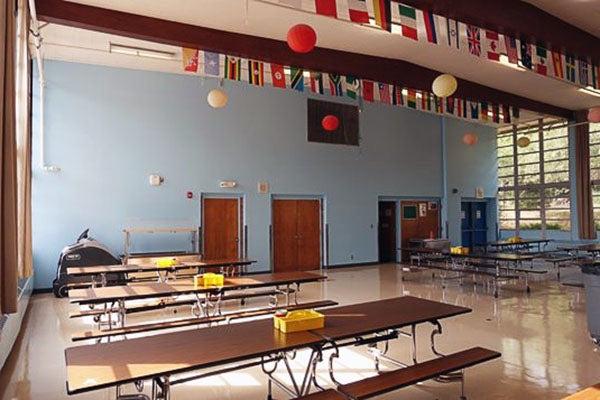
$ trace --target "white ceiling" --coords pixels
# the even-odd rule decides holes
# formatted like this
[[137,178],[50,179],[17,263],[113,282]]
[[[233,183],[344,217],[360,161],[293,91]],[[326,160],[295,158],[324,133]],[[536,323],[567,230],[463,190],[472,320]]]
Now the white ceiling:
[[[515,70],[498,63],[488,62],[444,46],[414,41],[373,28],[261,2],[256,0],[177,0],[73,0],[76,2],[164,19],[224,30],[277,39],[284,40],[289,26],[302,22],[311,24],[318,31],[318,46],[372,55],[401,59],[433,69],[453,74],[461,78],[557,106],[572,109],[583,109],[600,104],[600,98],[577,91],[576,87],[555,79],[539,76],[533,73]],[[171,72],[181,72],[180,49],[154,43],[150,44],[126,38],[52,25],[48,25],[42,29],[44,58]],[[108,45],[110,41],[177,52],[179,60],[160,60],[108,53]]]
[[600,0],[524,0],[529,3],[567,22],[600,38]]

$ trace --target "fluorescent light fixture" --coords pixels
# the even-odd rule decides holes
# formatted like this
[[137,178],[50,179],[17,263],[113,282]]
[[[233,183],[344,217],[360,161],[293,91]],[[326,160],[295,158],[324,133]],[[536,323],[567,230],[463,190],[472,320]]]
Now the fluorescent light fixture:
[[518,64],[511,63],[507,55],[501,54],[499,59],[499,63],[504,66],[507,67],[517,70],[521,71],[525,71],[524,67]]
[[166,51],[138,47],[132,46],[113,43],[111,42],[109,45],[109,52],[136,56],[141,57],[161,59],[165,59],[169,60],[175,58],[175,53]]
[[588,86],[584,88],[579,88],[578,91],[583,93],[598,97],[600,97],[600,90],[596,89],[595,88],[591,86]]
[[310,72],[308,71],[304,71],[303,73],[304,77],[309,78],[310,76]]

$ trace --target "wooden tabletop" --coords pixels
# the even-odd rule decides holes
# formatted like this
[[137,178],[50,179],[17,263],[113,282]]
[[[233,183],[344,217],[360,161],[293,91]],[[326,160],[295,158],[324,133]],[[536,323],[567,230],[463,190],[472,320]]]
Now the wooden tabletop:
[[326,327],[312,332],[329,339],[338,340],[345,339],[382,331],[386,329],[400,328],[433,320],[437,320],[471,312],[471,309],[444,303],[419,298],[411,296],[404,296],[395,298],[326,309],[321,311],[326,317]]
[[85,276],[115,273],[129,273],[144,272],[167,271],[173,271],[181,269],[194,268],[204,268],[249,265],[256,262],[255,260],[245,259],[217,259],[215,260],[181,260],[178,264],[168,267],[159,267],[153,263],[142,263],[122,265],[123,264],[111,265],[101,265],[74,267],[67,268],[67,275],[74,276]]
[[73,289],[68,292],[72,303],[88,304],[97,303],[103,303],[121,300],[129,300],[165,297],[198,293],[206,293],[220,291],[237,290],[247,288],[255,288],[284,285],[296,283],[302,283],[315,282],[327,279],[325,275],[309,272],[283,272],[279,273],[258,274],[235,277],[226,277],[222,287],[195,287],[191,279],[182,279],[164,283],[133,284],[125,286],[112,286],[93,288]]
[[600,384],[587,388],[581,391],[566,397],[562,400],[600,400]]
[[532,254],[508,253],[484,253],[480,254],[448,254],[450,257],[465,258],[501,261],[527,261],[532,260],[536,257]]
[[322,342],[322,338],[307,332],[284,334],[274,329],[272,319],[183,331],[115,342],[68,348],[65,352],[67,371],[67,392],[71,394],[87,391],[167,374],[179,373],[194,369],[206,368],[258,357],[280,351],[298,349]]
[[176,332],[114,342],[74,347],[65,350],[67,370],[67,392],[73,394],[159,376],[170,375],[196,369],[208,368],[248,360],[282,351],[298,349],[326,343],[327,339],[343,339],[453,316],[470,312],[468,308],[407,296],[402,297],[322,310],[326,317],[325,328],[319,330],[285,334],[275,330],[271,319]]
[[451,253],[447,251],[423,248],[399,248],[403,251],[408,251],[425,254],[436,254],[448,257],[462,258],[481,259],[503,261],[527,261],[532,260],[536,257],[532,254],[506,253],[473,253],[467,254],[455,253]]
[[566,251],[574,250],[588,252],[600,252],[600,243],[588,243],[590,244],[568,245],[564,245],[558,246],[559,251],[560,250],[568,250]]
[[521,240],[517,242],[513,242],[506,240],[502,240],[495,242],[491,242],[487,244],[490,246],[498,247],[507,246],[514,246],[532,244],[537,244],[548,243],[554,240],[550,239],[521,239]]

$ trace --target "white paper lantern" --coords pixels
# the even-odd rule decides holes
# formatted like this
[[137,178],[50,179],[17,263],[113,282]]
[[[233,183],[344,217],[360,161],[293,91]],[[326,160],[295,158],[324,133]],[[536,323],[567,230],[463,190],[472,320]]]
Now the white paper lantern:
[[530,145],[530,140],[528,137],[524,136],[517,138],[517,146],[524,148]]
[[458,85],[457,81],[455,77],[449,74],[442,74],[436,78],[433,82],[432,87],[433,92],[437,97],[444,98],[451,96],[456,90]]
[[207,97],[207,101],[211,107],[218,109],[219,108],[225,107],[228,101],[228,97],[227,95],[223,90],[219,89],[214,89],[209,92]]

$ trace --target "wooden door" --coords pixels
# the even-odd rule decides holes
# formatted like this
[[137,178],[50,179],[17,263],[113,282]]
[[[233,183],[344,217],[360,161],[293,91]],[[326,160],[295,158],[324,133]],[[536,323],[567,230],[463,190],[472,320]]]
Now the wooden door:
[[321,217],[319,200],[273,200],[273,250],[274,272],[314,270],[320,268],[321,252]]
[[381,201],[379,205],[378,232],[379,260],[381,262],[396,262],[396,202],[390,201]]
[[202,205],[203,217],[203,259],[221,259],[238,258],[240,254],[240,230],[241,210],[240,199],[236,198],[205,198]]
[[296,270],[297,257],[298,251],[297,228],[297,202],[294,200],[273,200],[273,215],[272,220],[273,226],[272,230],[273,240],[273,252],[274,270],[279,272]]
[[[410,248],[409,241],[412,239],[416,239],[418,235],[418,203],[413,201],[401,201],[401,248]],[[409,253],[402,251],[402,259],[405,260],[409,258]]]
[[[437,202],[421,201],[401,201],[401,242],[402,248],[406,248],[410,247],[410,240],[417,239],[439,238],[439,207]],[[403,261],[408,258],[408,252],[402,252]]]
[[320,269],[321,253],[321,239],[320,241],[321,224],[320,211],[321,205],[319,200],[297,200],[297,226],[298,244],[297,249],[298,253],[297,260],[297,269],[303,271]]
[[[439,238],[439,216],[437,202],[419,201],[418,234],[419,238],[425,239],[428,238]],[[424,215],[420,214],[422,209],[427,209]]]

